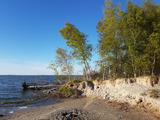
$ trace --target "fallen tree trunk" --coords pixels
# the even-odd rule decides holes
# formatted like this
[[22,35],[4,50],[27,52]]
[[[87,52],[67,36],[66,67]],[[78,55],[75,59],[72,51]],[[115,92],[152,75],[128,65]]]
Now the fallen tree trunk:
[[37,85],[32,84],[28,84],[24,83],[22,85],[24,91],[27,90],[42,90],[54,88],[55,90],[61,86],[61,85],[52,84],[46,85],[39,85],[35,84]]

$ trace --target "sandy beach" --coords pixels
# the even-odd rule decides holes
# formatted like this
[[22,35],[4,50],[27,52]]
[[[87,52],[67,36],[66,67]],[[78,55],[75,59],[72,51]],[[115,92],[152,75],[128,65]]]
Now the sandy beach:
[[109,102],[110,101],[94,98],[81,98],[77,99],[62,99],[56,104],[40,107],[35,108],[31,109],[24,110],[13,114],[13,115],[6,117],[0,118],[2,120],[53,120],[52,116],[56,113],[57,113],[64,110],[71,110],[76,109],[81,110],[87,112],[86,116],[86,120],[157,120],[159,119],[145,109],[143,108],[131,107],[130,108],[128,104],[121,103]]

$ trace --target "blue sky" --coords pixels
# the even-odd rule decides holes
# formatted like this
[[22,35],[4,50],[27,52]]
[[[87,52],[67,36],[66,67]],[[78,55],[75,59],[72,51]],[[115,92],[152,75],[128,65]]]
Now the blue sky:
[[[24,75],[22,74],[30,75],[37,74],[41,75],[48,74],[54,74],[51,70],[46,69],[50,61],[54,60],[55,51],[58,47],[67,48],[65,41],[58,32],[64,25],[65,22],[70,22],[76,26],[79,30],[89,35],[88,39],[90,43],[96,46],[98,42],[98,35],[96,31],[96,26],[98,22],[103,16],[102,8],[104,7],[104,0],[0,0],[0,74],[13,74]],[[112,0],[116,3],[120,2],[122,5],[122,9],[125,10],[126,0]],[[138,4],[140,4],[140,0],[130,0]],[[93,59],[94,61],[97,57],[97,54],[94,54]],[[153,0],[157,3],[160,3],[160,0]],[[78,68],[75,73],[75,74],[79,73]]]

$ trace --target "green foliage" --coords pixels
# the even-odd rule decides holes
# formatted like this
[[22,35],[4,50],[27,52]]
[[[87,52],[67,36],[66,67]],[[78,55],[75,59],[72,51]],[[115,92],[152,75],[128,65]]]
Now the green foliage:
[[123,14],[122,10],[120,10],[120,5],[114,5],[112,1],[111,0],[107,0],[106,3],[106,7],[104,11],[104,18],[98,23],[97,28],[100,36],[99,45],[99,53],[102,59],[101,60],[102,64],[106,63],[105,64],[105,66],[102,66],[102,71],[107,68],[110,73],[110,77],[115,77],[119,76],[123,74],[122,69],[122,62],[121,62],[123,58],[124,54],[123,52],[124,46],[123,40],[120,35],[121,33],[119,24],[120,18]]
[[[110,70],[109,66],[110,66],[108,62],[105,58],[106,57],[101,57],[101,60],[96,61],[96,65],[100,68],[99,71],[100,72],[96,72],[100,75],[99,76],[98,75],[96,79],[103,79],[104,80],[110,78],[109,73],[109,68]],[[92,76],[92,75],[91,74],[91,76]]]
[[[156,65],[158,59],[157,59],[160,54],[155,52],[156,51],[160,51],[158,50],[160,47],[160,39],[156,39],[155,34],[160,35],[160,33],[156,33],[159,31],[155,31],[155,26],[158,27],[157,25],[160,17],[159,18],[160,14],[158,12],[157,14],[158,10],[159,7],[149,0],[146,1],[145,3],[144,1],[142,6],[139,6],[131,2],[128,2],[127,9],[127,11],[124,17],[122,18],[125,23],[123,27],[124,38],[125,37],[126,38],[125,43],[127,47],[126,52],[129,57],[127,57],[131,59],[132,66],[130,66],[134,74],[134,77],[144,75],[149,75],[154,74],[155,65]],[[152,39],[153,35],[155,38]]]
[[70,54],[67,50],[60,48],[59,47],[56,51],[57,55],[56,58],[56,62],[59,67],[61,67],[61,70],[64,75],[68,75],[69,79],[70,77],[70,76],[73,72],[73,68],[72,64],[73,58],[71,54],[71,52]]
[[56,51],[56,55],[57,54],[55,58],[57,59],[53,62],[55,63],[50,64],[49,68],[53,70],[54,70],[54,71],[56,75],[56,79],[60,82],[61,77],[62,78],[59,73],[58,69],[60,69],[62,75],[67,75],[68,78],[66,79],[70,80],[71,78],[71,76],[70,76],[73,72],[73,65],[72,67],[73,58],[71,54],[71,53],[64,49],[60,48],[59,47]]
[[52,69],[55,73],[56,79],[61,85],[62,81],[61,83],[62,78],[61,80],[61,75],[59,73],[57,65],[54,63],[53,63],[49,65],[48,69]]
[[60,30],[59,32],[60,32],[62,36],[66,41],[67,46],[73,49],[73,51],[72,55],[84,65],[84,70],[86,77],[87,75],[90,71],[90,69],[89,62],[92,55],[91,53],[92,49],[92,48],[91,44],[88,44],[86,38],[87,40],[87,35],[81,32],[73,25],[69,23],[65,23],[65,27]]
[[101,57],[100,64],[100,70],[104,72],[106,70],[108,71],[107,78],[126,77],[135,77],[145,75],[156,75],[160,74],[158,71],[160,64],[160,10],[160,6],[149,0],[145,1],[142,6],[134,4],[130,0],[127,4],[127,10],[124,12],[121,10],[119,5],[115,5],[111,0],[106,0],[106,5],[104,11],[104,18],[98,23],[97,28],[100,37],[99,44],[99,53]]
[[[99,39],[98,52],[100,56],[100,60],[97,61],[97,64],[100,68],[98,73],[100,77],[104,79],[126,77],[135,77],[147,75],[159,75],[160,73],[159,68],[160,70],[160,6],[155,4],[153,1],[149,0],[144,1],[142,5],[137,5],[130,1],[127,2],[127,7],[126,11],[122,11],[119,4],[115,4],[110,0],[106,0],[105,4],[104,13],[104,17],[99,21],[97,26],[97,30],[99,34]],[[93,48],[91,44],[88,44],[87,37],[85,33],[81,32],[72,24],[67,22],[64,27],[59,31],[62,36],[66,41],[67,46],[71,48],[73,51],[72,53],[68,53],[66,50],[59,48],[56,52],[57,54],[55,63],[51,64],[50,67],[57,73],[57,77],[59,77],[58,67],[60,67],[61,72],[69,76],[73,71],[72,62],[72,56],[78,60],[84,67],[83,71],[85,76],[85,79],[89,80],[91,77],[91,72],[89,62],[91,58],[92,54],[91,53]],[[95,72],[93,75],[95,76]]]
[[72,96],[76,95],[76,93],[74,89],[72,88],[68,88],[68,87],[64,85],[60,87],[59,90],[62,94],[63,95],[66,97]]
[[74,84],[81,83],[83,81],[81,80],[73,80],[72,83]]

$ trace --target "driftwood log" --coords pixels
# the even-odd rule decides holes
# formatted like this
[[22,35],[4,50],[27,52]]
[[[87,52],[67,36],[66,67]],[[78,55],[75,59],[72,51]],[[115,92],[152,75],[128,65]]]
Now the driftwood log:
[[51,84],[47,85],[36,85],[30,84],[26,84],[26,82],[23,82],[22,85],[24,91],[27,90],[42,90],[54,88],[55,90],[59,87],[62,85]]

